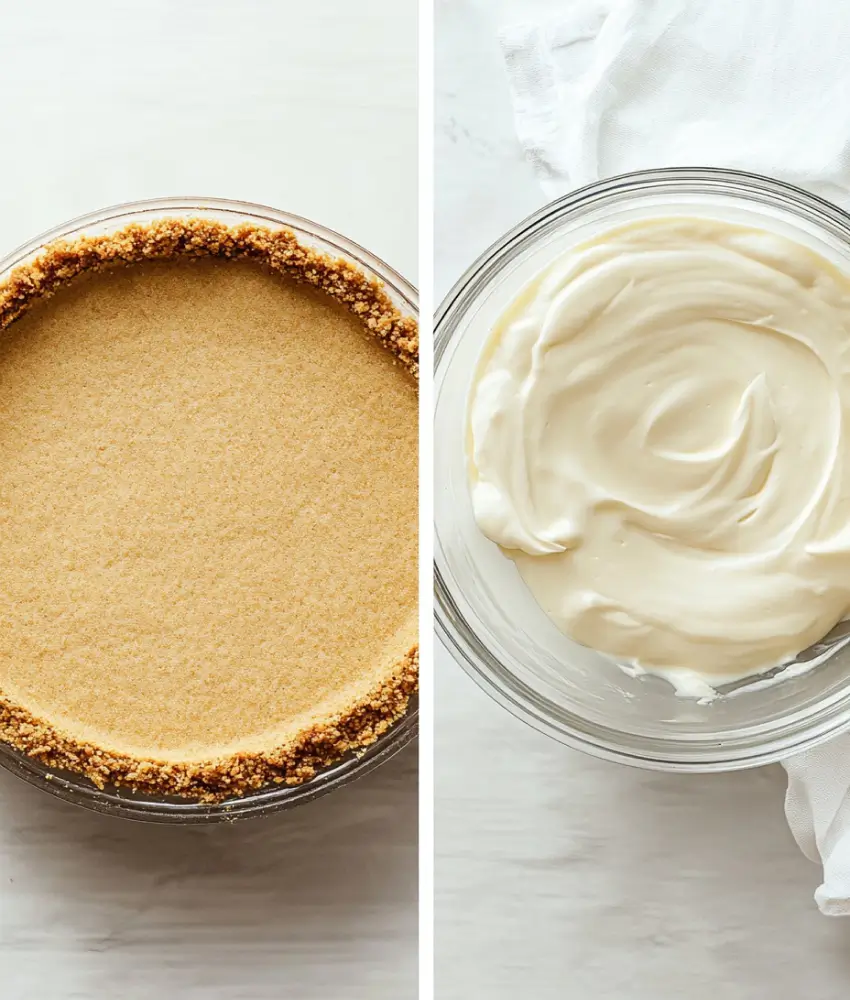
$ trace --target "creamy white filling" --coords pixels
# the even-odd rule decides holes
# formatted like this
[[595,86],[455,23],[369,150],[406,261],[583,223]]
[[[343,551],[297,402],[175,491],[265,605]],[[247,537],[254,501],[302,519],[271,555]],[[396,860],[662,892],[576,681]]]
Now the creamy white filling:
[[560,629],[585,645],[648,669],[693,671],[708,676],[745,676],[787,661],[823,637],[850,609],[850,457],[847,452],[850,399],[850,280],[810,249],[775,234],[702,219],[669,218],[617,229],[558,260],[524,289],[500,319],[482,356],[470,401],[472,500],[478,527],[510,555],[537,601]]

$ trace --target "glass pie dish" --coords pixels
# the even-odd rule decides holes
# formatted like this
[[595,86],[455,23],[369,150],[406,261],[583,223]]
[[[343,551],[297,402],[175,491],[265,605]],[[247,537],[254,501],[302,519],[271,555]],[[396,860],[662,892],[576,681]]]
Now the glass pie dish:
[[819,744],[850,727],[850,625],[843,623],[789,665],[719,687],[714,699],[681,698],[667,680],[656,676],[631,676],[612,659],[574,642],[560,632],[533,599],[514,565],[479,530],[473,518],[468,479],[466,428],[468,396],[477,359],[495,320],[530,278],[565,251],[609,229],[638,220],[662,216],[699,216],[776,231],[808,246],[850,274],[850,215],[819,197],[767,177],[714,168],[672,168],[629,174],[596,183],[554,201],[515,227],[478,259],[447,295],[437,314],[435,356],[435,560],[436,629],[439,638],[473,679],[513,714],[554,739],[600,757],[642,767],[675,771],[720,771],[768,763]]
[[[417,726],[416,700],[411,700],[404,715],[372,743],[325,767],[312,778],[298,785],[274,784],[211,805],[186,798],[137,794],[125,788],[98,788],[86,778],[73,772],[55,770],[0,741],[0,765],[26,780],[62,798],[97,811],[139,820],[180,823],[206,823],[262,815],[307,801],[336,788],[382,764],[413,739]],[[378,283],[401,315],[417,318],[417,291],[390,267],[345,237],[307,220],[272,208],[238,201],[186,197],[137,202],[112,207],[73,220],[35,238],[0,261],[0,282],[5,281],[14,270],[28,263],[55,241],[112,234],[132,223],[148,224],[160,219],[200,219],[236,227],[242,223],[257,224],[272,230],[285,229],[294,233],[302,245],[348,263]]]

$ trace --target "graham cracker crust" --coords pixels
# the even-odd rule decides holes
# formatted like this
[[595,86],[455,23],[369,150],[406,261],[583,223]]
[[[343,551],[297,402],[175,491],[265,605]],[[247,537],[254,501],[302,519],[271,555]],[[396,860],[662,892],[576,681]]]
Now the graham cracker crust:
[[48,767],[80,773],[102,790],[106,785],[129,788],[134,792],[156,796],[179,796],[209,804],[240,796],[273,784],[295,786],[313,779],[322,769],[337,763],[348,754],[366,749],[404,717],[418,688],[418,647],[414,647],[395,667],[393,675],[348,712],[303,730],[293,741],[266,752],[245,752],[209,761],[170,763],[118,753],[69,737],[0,694],[0,739]]
[[418,323],[401,315],[379,283],[345,260],[328,256],[300,243],[294,232],[285,229],[273,230],[248,223],[233,227],[203,219],[162,218],[147,225],[131,224],[113,233],[55,242],[44,249],[35,260],[16,269],[0,287],[0,331],[21,315],[38,299],[48,296],[80,274],[110,266],[181,257],[205,257],[258,260],[283,275],[319,288],[353,312],[383,345],[418,379]]
[[[315,777],[318,771],[373,743],[405,715],[418,685],[418,646],[413,646],[394,664],[388,675],[357,703],[326,718],[320,718],[281,745],[263,751],[245,751],[210,760],[170,762],[118,752],[72,737],[0,692],[0,739],[48,767],[83,774],[98,787],[112,785],[155,796],[179,796],[211,804],[274,784],[298,785]],[[245,224],[233,227],[203,219],[162,219],[147,225],[131,224],[117,232],[52,243],[30,262],[16,269],[0,286],[0,331],[5,329],[37,303],[84,273],[147,262],[189,257],[254,260],[283,275],[320,290],[347,308],[413,378],[418,380],[418,328],[415,321],[400,314],[380,284],[343,259],[334,259],[300,243],[293,232]]]

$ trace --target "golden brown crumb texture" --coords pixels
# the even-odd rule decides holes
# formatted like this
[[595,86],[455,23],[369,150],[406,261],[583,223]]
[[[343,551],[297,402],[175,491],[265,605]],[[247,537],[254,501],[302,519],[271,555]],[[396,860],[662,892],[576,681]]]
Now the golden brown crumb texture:
[[[82,773],[98,787],[124,786],[142,794],[181,796],[212,804],[275,784],[297,785],[313,779],[320,770],[370,745],[405,715],[418,686],[418,647],[413,647],[394,667],[390,676],[346,712],[309,726],[284,745],[262,752],[244,752],[214,760],[174,763],[134,757],[74,739],[0,694],[0,738],[47,767]],[[245,224],[232,227],[211,220],[163,218],[146,225],[132,224],[116,232],[51,243],[32,261],[15,269],[0,286],[0,330],[5,329],[35,302],[50,295],[82,273],[110,267],[178,257],[211,257],[229,259],[253,259],[290,278],[319,288],[350,310],[414,377],[418,379],[418,327],[416,321],[399,313],[381,284],[344,259],[333,258],[301,243],[292,231]]]

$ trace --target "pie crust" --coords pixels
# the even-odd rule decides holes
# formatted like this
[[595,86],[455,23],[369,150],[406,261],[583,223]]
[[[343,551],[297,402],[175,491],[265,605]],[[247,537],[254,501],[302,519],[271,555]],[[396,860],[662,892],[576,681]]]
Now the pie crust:
[[[315,712],[297,711],[297,727],[293,732],[281,723],[282,728],[271,727],[263,732],[248,732],[242,746],[231,731],[223,742],[233,748],[221,753],[195,755],[191,748],[198,743],[187,737],[188,749],[179,747],[179,739],[172,733],[171,744],[161,752],[156,748],[151,751],[135,729],[126,746],[121,746],[121,739],[113,739],[113,731],[109,728],[110,738],[106,740],[86,735],[86,727],[67,724],[66,720],[72,716],[59,713],[59,718],[50,712],[41,711],[33,702],[41,700],[41,695],[35,698],[19,696],[15,679],[25,675],[14,671],[21,668],[21,659],[25,654],[32,657],[31,664],[50,663],[53,671],[64,662],[63,658],[78,656],[84,676],[88,676],[84,660],[98,645],[97,637],[73,631],[79,624],[73,613],[69,613],[71,622],[67,638],[61,624],[54,620],[47,621],[46,617],[64,614],[61,595],[42,606],[34,588],[46,586],[45,579],[36,579],[30,588],[27,567],[31,568],[27,554],[26,539],[19,537],[21,524],[41,527],[41,533],[36,539],[48,555],[51,568],[58,565],[61,587],[69,586],[68,594],[77,593],[82,595],[81,601],[87,596],[88,578],[83,572],[74,584],[74,573],[78,571],[73,563],[75,549],[69,548],[70,555],[68,564],[58,561],[57,551],[64,544],[62,531],[77,531],[76,522],[61,522],[57,532],[55,544],[48,545],[43,541],[44,523],[51,527],[53,522],[40,520],[34,514],[31,522],[18,512],[22,495],[39,512],[45,503],[56,503],[58,510],[64,510],[61,498],[57,501],[55,489],[46,499],[29,495],[33,492],[32,483],[39,480],[31,477],[21,489],[30,488],[30,493],[14,492],[15,480],[10,487],[0,469],[0,536],[18,539],[11,545],[20,544],[21,556],[21,577],[15,578],[14,552],[6,558],[5,570],[8,574],[6,587],[0,579],[0,739],[50,768],[75,772],[85,775],[99,788],[107,785],[126,786],[137,792],[158,796],[181,796],[204,802],[217,802],[233,796],[239,796],[274,783],[296,785],[312,779],[320,769],[336,763],[349,754],[360,752],[384,733],[407,713],[418,683],[418,646],[415,639],[415,627],[410,624],[415,614],[415,598],[414,593],[416,573],[415,552],[402,567],[388,558],[388,586],[393,586],[399,593],[404,590],[405,598],[399,597],[399,608],[383,609],[375,603],[377,594],[381,594],[384,583],[379,579],[375,584],[374,593],[370,592],[370,613],[377,624],[375,628],[388,627],[393,633],[380,637],[383,660],[376,666],[364,671],[362,683],[355,673],[337,691],[328,687],[335,676],[336,663],[345,665],[348,651],[344,646],[347,622],[339,622],[340,641],[330,642],[327,637],[323,640],[328,648],[310,649],[315,657],[317,682],[324,686],[322,696]],[[300,322],[307,322],[310,317],[325,315],[321,311],[328,308],[328,329],[334,331],[338,325],[341,338],[361,335],[367,351],[375,351],[375,340],[383,349],[376,352],[382,358],[388,358],[391,363],[369,356],[363,363],[363,370],[371,372],[370,377],[378,377],[376,365],[383,365],[381,378],[386,378],[388,400],[383,399],[384,392],[373,392],[374,406],[360,404],[352,419],[364,421],[372,411],[382,414],[374,429],[375,434],[386,434],[386,441],[381,443],[383,449],[375,449],[381,469],[376,468],[374,476],[376,483],[389,483],[387,466],[390,461],[398,461],[398,468],[403,468],[399,456],[403,441],[407,443],[406,460],[416,466],[415,437],[410,450],[411,435],[415,433],[415,406],[405,402],[404,392],[411,393],[415,399],[418,376],[418,330],[415,321],[400,314],[380,284],[347,261],[330,257],[302,244],[293,232],[284,229],[273,230],[250,224],[230,227],[221,223],[199,218],[187,219],[165,218],[146,225],[134,224],[110,234],[84,236],[77,239],[57,242],[48,246],[32,261],[16,269],[0,286],[0,332],[12,326],[15,343],[4,352],[6,345],[0,342],[0,462],[4,461],[4,433],[14,435],[14,423],[3,425],[10,408],[16,414],[26,412],[24,408],[27,404],[26,392],[31,383],[37,385],[39,405],[47,406],[43,399],[53,399],[50,419],[55,422],[44,426],[55,426],[56,416],[58,402],[43,388],[44,374],[42,370],[39,383],[28,371],[27,337],[41,337],[41,327],[29,327],[25,324],[41,322],[45,329],[43,342],[31,341],[35,349],[42,349],[41,358],[49,357],[49,350],[61,341],[48,340],[55,332],[57,311],[66,308],[63,304],[66,296],[77,295],[77,316],[80,309],[88,309],[98,316],[99,329],[108,331],[112,316],[104,314],[116,303],[130,302],[134,309],[144,311],[146,301],[138,283],[151,282],[151,295],[171,294],[168,289],[186,288],[186,296],[196,296],[192,301],[198,301],[199,289],[210,288],[210,282],[217,282],[216,274],[230,273],[228,288],[233,286],[240,297],[231,310],[238,317],[240,308],[244,310],[245,302],[254,301],[249,297],[255,294],[260,305],[273,296],[272,281],[290,290],[286,293],[291,296],[305,296]],[[381,515],[390,524],[398,526],[399,536],[404,538],[409,550],[411,533],[415,531],[416,515],[415,486],[410,486],[411,470],[404,465],[404,481],[407,485],[387,498],[387,509]],[[117,599],[118,612],[128,618],[126,640],[126,648],[130,651],[129,660],[136,663],[139,653],[138,646],[139,636],[151,636],[152,648],[165,648],[157,631],[158,621],[152,621],[147,624],[135,620],[132,604]],[[240,578],[229,581],[232,590],[239,591],[234,599],[241,615],[257,613],[271,655],[279,651],[274,644],[274,632],[269,632],[270,613],[257,605],[258,599],[251,589],[250,579],[243,590]],[[246,408],[253,414],[262,414],[268,411],[262,400],[254,400],[252,396],[251,372],[259,372],[262,386],[268,388],[269,382],[263,372],[262,365],[280,363],[268,352],[262,356],[251,354],[239,370],[247,381],[243,390]],[[175,373],[175,358],[179,360],[186,349],[185,334],[168,330],[166,335],[178,338],[171,353],[165,357],[160,368],[145,369],[145,377],[158,378],[156,371],[164,373],[163,378],[184,378],[184,373]],[[295,351],[300,372],[306,372],[305,378],[312,380],[313,391],[327,382],[331,389],[335,385],[332,375],[325,369],[312,370],[309,357]],[[209,666],[191,660],[191,669],[185,665],[189,660],[185,659],[184,668],[190,670],[192,689],[209,693],[224,683],[220,674],[211,673],[207,688],[198,679]],[[69,705],[80,704],[74,692],[54,696],[54,688],[61,683],[53,672],[37,691],[43,692],[45,701],[60,701]],[[161,682],[164,690],[172,693],[172,704],[177,705],[182,712],[185,708],[173,694],[172,687],[177,673],[163,674],[167,664],[152,666],[154,688]],[[26,446],[27,461],[37,470],[40,457],[33,458],[33,451],[41,440],[31,436],[26,438],[23,445],[13,435],[5,455],[17,455],[15,448]],[[95,393],[99,384],[97,373],[91,376],[91,367],[97,359],[87,359],[69,383],[77,389],[87,386],[89,377],[94,378]],[[68,400],[67,416],[70,425],[80,413],[97,414],[96,406],[87,410],[85,401]],[[255,439],[241,428],[235,428],[232,435],[237,441],[236,447],[247,448],[254,439],[262,446],[264,440],[261,427]],[[111,561],[103,555],[104,542],[89,530],[85,544],[94,546],[97,551],[98,566],[104,566]],[[228,400],[230,420],[240,412],[226,377],[222,385],[222,398]],[[275,686],[275,674],[270,672],[267,664],[261,673],[248,673],[252,683]],[[352,627],[357,633],[359,643],[357,655],[362,659],[364,651],[372,648],[368,644],[368,628],[358,625]],[[268,546],[268,534],[256,541],[248,561],[251,567],[257,566],[257,552],[263,553],[262,544]],[[383,496],[371,496],[363,494],[362,501],[364,511],[382,507]],[[244,547],[252,545],[250,530],[239,534],[243,522],[239,521],[234,531],[238,544]],[[304,634],[317,643],[314,634],[320,637],[325,635],[321,628],[314,627],[315,621],[307,617]],[[349,575],[341,585],[345,590],[345,599],[349,601],[352,584],[349,563],[340,555],[340,564],[346,568]],[[74,449],[66,442],[66,451],[57,457],[58,461],[76,462],[80,449]],[[121,472],[120,459],[111,465],[110,496],[118,489],[116,477]],[[91,442],[94,449],[98,448],[108,457],[110,450],[122,443],[105,439],[102,443]],[[209,502],[199,502],[190,508],[192,517],[205,517],[204,512],[211,509]],[[299,683],[303,686],[310,683],[311,671],[310,663],[300,665]],[[157,390],[152,397],[157,407],[169,406],[175,395],[165,396]],[[229,440],[227,426],[219,429],[207,414],[207,425],[225,442]],[[115,638],[119,631],[117,622],[109,622],[110,650],[113,654],[117,647]],[[287,442],[299,448],[308,449],[304,466],[311,466],[309,451],[314,437],[298,442]],[[366,449],[365,454],[370,454],[365,444],[361,445],[361,438],[354,437],[353,456],[362,464],[363,458],[358,449]],[[215,520],[210,516],[209,532],[229,530],[225,521]],[[133,593],[127,578],[119,576],[121,586],[120,595],[122,600]],[[345,495],[341,501],[342,516],[352,517],[351,511],[356,509]],[[262,579],[258,585],[258,593],[275,596],[268,580]],[[160,614],[168,615],[169,608],[162,591],[159,595],[157,607]],[[224,331],[216,330],[208,336],[218,338],[210,348],[211,355],[219,348]],[[215,573],[205,564],[199,578],[207,583],[215,578]],[[391,416],[391,405],[399,405],[399,427],[397,435]],[[82,496],[74,509],[91,513],[88,497]],[[35,636],[31,639],[21,623],[33,621],[38,625]],[[361,334],[353,334],[345,327],[352,324],[350,318],[345,320],[346,310],[358,320],[355,325]],[[148,527],[153,532],[161,527],[154,517],[151,528],[145,521],[145,531],[139,536],[149,540]],[[91,472],[93,492],[103,473],[99,466]],[[17,369],[8,368],[14,377],[6,379],[7,386],[4,394],[4,364],[11,365],[15,363]],[[324,507],[320,506],[318,517],[333,517],[334,506]],[[178,404],[194,405],[190,390],[178,400]],[[43,459],[50,459],[49,449],[54,439],[45,433],[43,444],[48,449]],[[80,482],[88,482],[87,475],[75,474],[73,489],[77,489]],[[231,620],[224,615],[221,626],[222,634],[226,637]],[[225,647],[235,657],[242,655],[235,639],[231,647]],[[128,686],[134,692],[135,704],[139,705],[139,691],[144,691],[144,687]],[[242,488],[239,470],[235,474],[239,481],[233,495],[238,499]],[[280,587],[281,600],[287,594],[287,581],[281,578]],[[58,385],[67,375],[67,364],[57,373]],[[99,696],[97,691],[84,691],[80,697],[94,699]],[[153,313],[161,318],[163,309],[151,300]],[[182,427],[189,417],[181,412],[175,425]],[[180,489],[182,470],[176,470],[174,481]],[[170,628],[180,631],[180,622],[169,619]],[[8,668],[4,678],[3,662],[5,658],[7,664],[18,665],[15,669]],[[97,525],[99,521],[92,514],[84,523]],[[237,504],[236,516],[245,518],[245,510]],[[4,486],[8,487],[7,499],[8,507],[4,513]],[[174,547],[174,539],[181,537],[172,533],[165,536]],[[36,595],[32,613],[27,602],[34,593]],[[147,508],[142,507],[138,515],[143,521],[147,516]],[[125,343],[121,339],[122,331],[116,332],[116,345]],[[301,563],[311,558],[310,551],[305,549]],[[339,537],[339,526],[329,533],[334,539]],[[321,492],[323,479],[317,478],[315,488]],[[52,302],[44,302],[58,291],[61,295]],[[248,653],[256,654],[258,647],[249,644]],[[155,418],[141,410],[143,421]],[[132,668],[115,662],[115,670]],[[140,392],[137,379],[133,383],[133,393]],[[260,497],[263,512],[268,510],[268,504]],[[191,716],[186,713],[188,731],[191,731]],[[329,605],[328,614],[332,617],[337,609]],[[160,510],[155,495],[152,502],[156,511]],[[244,356],[238,353],[233,355],[240,364]],[[224,595],[222,608],[227,608],[226,589]],[[191,482],[203,483],[203,474]],[[358,527],[354,524],[352,537],[357,536]],[[399,590],[398,582],[402,578],[406,584]],[[307,520],[308,530],[313,531],[315,526]],[[315,427],[322,428],[321,420],[312,428],[315,436]],[[179,578],[176,584],[171,579],[169,586],[180,586]],[[285,733],[279,738],[270,735],[277,732]],[[292,538],[298,539],[298,534],[289,534],[290,544]],[[327,581],[329,571],[324,571],[323,580]],[[311,609],[310,595],[304,597]],[[92,301],[86,304],[85,295],[92,297]],[[197,600],[203,602],[207,598],[196,595]],[[214,538],[214,534],[209,534],[198,537]],[[139,358],[140,347],[132,357]],[[226,452],[225,448],[216,453],[220,456]],[[191,612],[187,619],[196,622]],[[213,643],[211,649],[218,649],[220,645]],[[7,627],[4,640],[4,616]],[[156,691],[152,697],[152,704],[156,702]],[[91,622],[92,618],[81,618],[85,622]],[[219,705],[217,712],[227,710]],[[47,319],[37,320],[42,315],[47,315]],[[175,385],[183,386],[185,382],[175,382]],[[142,602],[140,616],[146,606]],[[10,618],[17,625],[9,626]],[[17,499],[14,510],[10,504]],[[159,558],[159,554],[154,552],[152,558]],[[230,548],[227,552],[243,550]],[[192,611],[191,602],[185,605]],[[200,378],[208,378],[202,371]],[[203,386],[209,390],[208,380]],[[70,444],[78,444],[73,437]],[[244,633],[251,640],[249,630]],[[319,547],[319,558],[324,557]],[[237,350],[228,345],[227,350]],[[357,544],[367,545],[367,540]],[[103,531],[110,531],[108,524]],[[98,608],[98,613],[103,614],[102,608]],[[302,377],[297,373],[293,379]],[[337,475],[333,470],[328,475]],[[299,501],[304,506],[303,496]],[[61,576],[66,571],[67,579]],[[121,558],[126,556],[122,549]],[[14,372],[23,371],[20,376]],[[48,476],[46,482],[53,482]],[[275,334],[271,329],[270,338]],[[45,314],[45,309],[53,312]],[[9,395],[13,391],[19,395]],[[149,496],[142,491],[141,496]],[[405,387],[399,388],[402,381]],[[29,424],[26,433],[30,434]],[[36,429],[33,434],[41,433]]]

